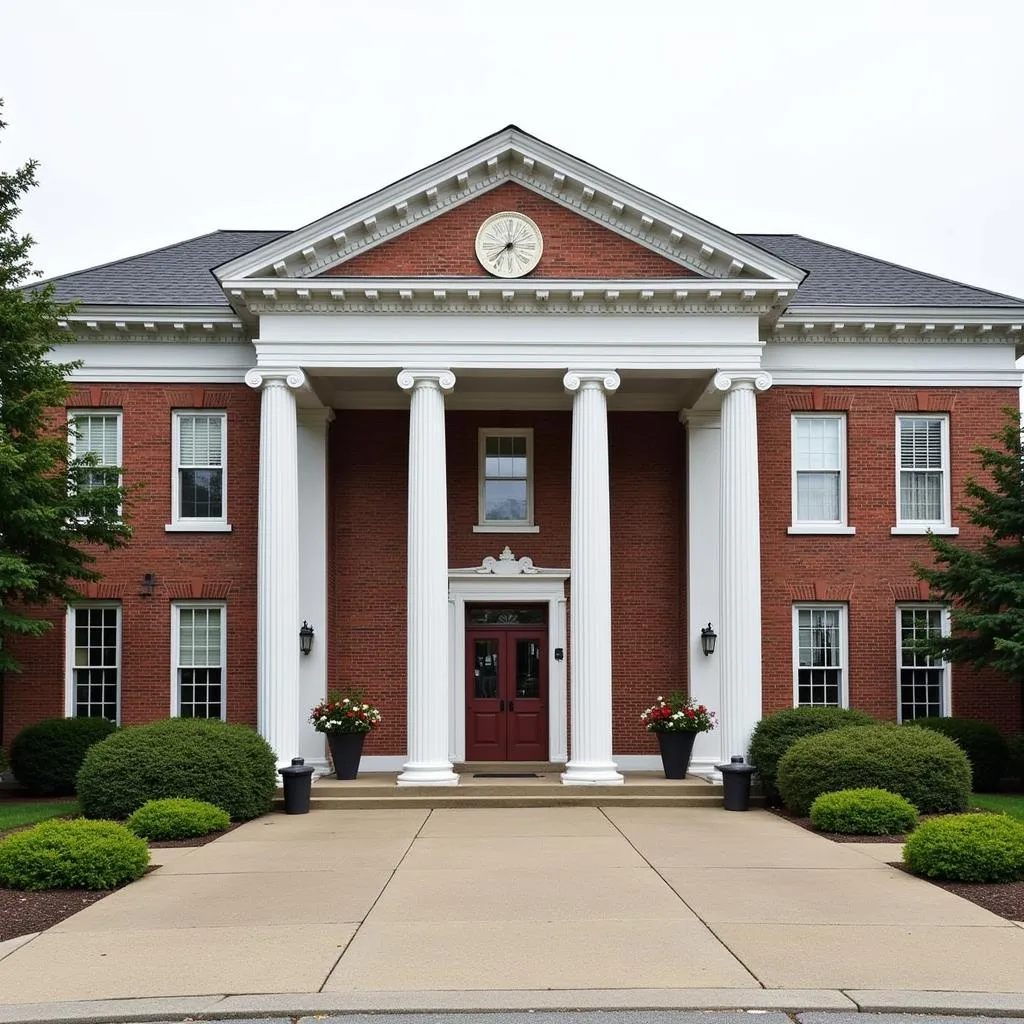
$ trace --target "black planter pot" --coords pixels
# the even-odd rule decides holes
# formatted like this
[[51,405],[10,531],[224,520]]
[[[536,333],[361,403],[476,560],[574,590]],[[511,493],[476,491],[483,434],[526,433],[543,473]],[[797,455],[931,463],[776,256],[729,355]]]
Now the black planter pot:
[[682,731],[678,732],[657,732],[665,777],[671,779],[684,779],[687,773],[697,733],[692,731]]
[[356,779],[366,733],[327,733],[327,737],[335,770],[336,778],[340,780],[351,780]]

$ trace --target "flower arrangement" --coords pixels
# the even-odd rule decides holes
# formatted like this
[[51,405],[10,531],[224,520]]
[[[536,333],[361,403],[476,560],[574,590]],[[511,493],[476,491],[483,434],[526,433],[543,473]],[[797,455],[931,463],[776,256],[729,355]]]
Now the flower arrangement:
[[322,701],[312,708],[309,719],[316,731],[329,734],[366,733],[381,721],[382,717],[379,709],[362,701],[362,694],[356,691],[349,691],[345,694],[332,692]]
[[715,728],[716,722],[715,713],[702,704],[695,704],[678,691],[670,694],[667,700],[661,696],[657,697],[655,704],[643,711],[639,717],[649,732],[706,732]]

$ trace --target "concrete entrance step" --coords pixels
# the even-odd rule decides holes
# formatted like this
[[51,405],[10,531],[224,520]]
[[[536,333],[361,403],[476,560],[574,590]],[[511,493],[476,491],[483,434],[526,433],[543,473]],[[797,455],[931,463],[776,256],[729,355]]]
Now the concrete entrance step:
[[[449,787],[398,787],[396,773],[362,774],[355,780],[343,781],[328,777],[314,782],[310,810],[404,808],[587,806],[720,807],[723,799],[722,786],[694,776],[681,780],[668,780],[656,772],[626,773],[624,784],[607,786],[564,786],[558,773],[546,772],[535,778],[479,779],[468,773],[460,774],[460,785]],[[279,790],[274,807],[283,808],[283,800]]]

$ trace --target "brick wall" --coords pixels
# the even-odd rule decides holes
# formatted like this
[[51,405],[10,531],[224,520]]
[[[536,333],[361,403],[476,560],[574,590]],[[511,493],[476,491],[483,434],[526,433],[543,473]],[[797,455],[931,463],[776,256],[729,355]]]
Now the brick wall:
[[[989,443],[1002,421],[1002,408],[1017,404],[1015,390],[971,388],[919,391],[881,388],[819,389],[776,386],[758,397],[762,560],[763,670],[765,711],[791,705],[793,698],[792,607],[795,601],[823,600],[848,603],[850,704],[885,720],[897,717],[896,604],[928,598],[912,571],[913,561],[931,564],[931,552],[925,537],[892,537],[896,505],[895,460],[895,420],[898,412],[935,411],[949,414],[953,525],[960,527],[959,543],[976,543],[979,534],[956,509],[965,502],[964,481],[980,471],[974,448]],[[854,536],[788,536],[791,514],[790,420],[793,410],[846,410],[847,426],[849,524],[857,528]],[[997,674],[953,666],[953,714],[985,718],[1009,733],[1022,729],[1019,689]]]
[[[122,610],[122,723],[131,724],[168,716],[170,709],[170,628],[172,599],[206,598],[226,601],[228,627],[227,704],[229,720],[256,725],[255,643],[256,547],[258,478],[259,394],[246,386],[172,387],[150,384],[92,386],[78,391],[69,407],[122,409],[124,483],[134,488],[127,506],[135,535],[129,547],[115,552],[97,551],[96,567],[103,573],[103,582],[86,588],[83,597],[121,602]],[[226,409],[228,428],[228,517],[232,533],[167,533],[163,527],[171,520],[171,410],[186,408]],[[25,724],[65,713],[65,609],[55,606],[35,612],[56,624],[43,638],[13,640],[12,648],[25,671],[6,674],[4,706],[4,743],[8,743]],[[141,597],[141,578],[147,571],[156,574],[158,584],[153,597]]]
[[514,183],[505,183],[444,215],[338,265],[327,274],[357,277],[489,277],[475,257],[475,241],[480,225],[488,216],[503,211],[517,211],[534,219],[543,236],[543,252],[539,264],[526,278],[665,278],[691,276],[691,271]]
[[[362,687],[384,706],[385,722],[369,739],[366,753],[405,753],[405,684],[407,412],[339,411],[331,429],[331,532],[334,536],[330,680]],[[637,723],[639,711],[655,693],[685,685],[682,529],[682,431],[674,413],[612,413],[609,418],[613,536],[613,722],[615,751],[637,753],[656,749]],[[567,412],[448,412],[447,438],[450,565],[473,567],[508,544],[517,556],[528,555],[540,567],[569,567],[570,552],[571,413]],[[478,502],[478,430],[483,427],[526,427],[534,429],[536,534],[473,534]]]

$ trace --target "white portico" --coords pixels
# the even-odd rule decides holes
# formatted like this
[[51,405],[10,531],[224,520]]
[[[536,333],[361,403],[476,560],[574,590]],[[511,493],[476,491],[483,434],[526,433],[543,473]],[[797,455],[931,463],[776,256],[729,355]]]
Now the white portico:
[[[742,752],[761,710],[756,392],[771,385],[761,367],[762,337],[799,283],[801,272],[764,251],[511,128],[458,155],[220,268],[217,275],[236,312],[252,324],[257,364],[245,379],[264,394],[260,458],[259,637],[260,726],[285,764],[295,752],[319,761],[318,739],[303,722],[308,699],[327,689],[326,659],[301,664],[295,642],[295,624],[325,610],[323,498],[327,468],[321,440],[326,415],[303,418],[305,408],[408,408],[407,607],[407,747],[398,785],[456,785],[452,762],[465,758],[458,656],[451,607],[466,598],[461,575],[449,559],[445,412],[460,409],[571,409],[572,417],[570,564],[545,568],[545,591],[532,594],[549,608],[549,628],[565,640],[549,644],[548,757],[566,761],[564,784],[616,784],[639,757],[616,758],[612,738],[612,587],[608,409],[674,411],[687,420],[689,472],[687,626],[691,695],[719,711],[720,731],[699,737],[693,764],[705,772],[730,753]],[[491,216],[479,231],[477,255],[491,277],[346,277],[345,263],[509,180],[678,264],[678,277],[595,279],[523,277],[538,267],[541,232],[529,217],[513,213]],[[700,626],[714,620],[721,638],[716,660],[698,656]],[[491,574],[499,583],[490,599],[506,599],[510,575]],[[516,543],[516,554],[529,560],[529,536]],[[299,462],[300,448],[317,456]]]

